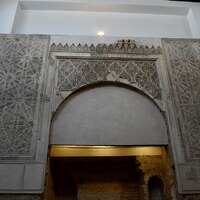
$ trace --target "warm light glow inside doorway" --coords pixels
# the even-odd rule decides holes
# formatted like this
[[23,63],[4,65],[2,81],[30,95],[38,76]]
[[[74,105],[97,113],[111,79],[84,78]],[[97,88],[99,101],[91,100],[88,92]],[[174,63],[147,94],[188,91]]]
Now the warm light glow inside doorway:
[[143,147],[117,146],[68,146],[58,145],[54,145],[51,147],[51,151],[50,156],[53,157],[98,157],[117,156],[140,156],[144,155],[149,156],[162,155],[162,147],[148,146]]

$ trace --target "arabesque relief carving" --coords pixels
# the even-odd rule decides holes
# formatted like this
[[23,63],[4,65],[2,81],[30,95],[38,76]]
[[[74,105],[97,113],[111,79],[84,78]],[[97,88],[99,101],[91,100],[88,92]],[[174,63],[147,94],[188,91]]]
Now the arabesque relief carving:
[[175,104],[177,118],[182,138],[183,145],[187,159],[200,158],[200,40],[179,40],[167,39],[162,41],[163,42],[167,60],[169,75],[171,83],[173,100]]
[[154,98],[160,100],[161,98],[161,91],[159,85],[159,80],[156,68],[156,64],[155,61],[137,61],[113,60],[115,59],[109,60],[104,60],[76,59],[60,59],[59,62],[58,79],[58,83],[57,88],[59,92],[66,91],[73,91],[84,85],[101,81],[105,81],[109,80],[123,82],[130,84],[134,84],[138,86],[141,90],[146,92]]
[[42,77],[42,70],[44,62],[44,56],[45,56],[48,43],[47,36],[2,36],[0,38],[0,142],[0,156],[5,157],[31,156],[33,154],[35,143],[35,137],[37,130],[37,126],[38,112],[41,104],[40,100]]

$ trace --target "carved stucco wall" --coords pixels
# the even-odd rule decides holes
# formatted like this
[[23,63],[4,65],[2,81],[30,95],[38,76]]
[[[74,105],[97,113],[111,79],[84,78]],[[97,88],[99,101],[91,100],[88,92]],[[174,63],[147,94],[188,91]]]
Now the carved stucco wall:
[[[161,110],[165,111],[168,122],[170,140],[170,148],[172,148],[172,152],[176,169],[177,179],[179,183],[179,191],[185,193],[199,193],[200,189],[200,177],[199,168],[200,148],[199,149],[200,130],[200,40],[167,39],[163,40],[163,49],[152,47],[136,46],[134,42],[125,43],[121,42],[109,45],[74,45],[68,46],[66,43],[54,45],[52,41],[51,50],[48,43],[50,38],[47,36],[22,36],[0,35],[0,112],[0,154],[1,158],[0,173],[1,178],[0,185],[2,193],[8,191],[9,185],[12,186],[9,191],[28,192],[42,192],[44,183],[44,178],[39,178],[44,172],[46,160],[48,141],[49,128],[50,122],[42,120],[45,118],[51,118],[51,112],[55,112],[60,103],[71,93],[77,89],[92,83],[104,81],[111,81],[124,83],[137,88],[145,93],[157,103]],[[47,53],[49,48],[50,52],[48,71],[48,79],[46,83],[47,72],[46,57]],[[192,198],[197,200],[200,196],[185,196],[186,199]],[[163,55],[165,54],[166,65],[163,65]],[[4,185],[4,180],[10,180],[7,186]],[[8,176],[15,171],[18,176]],[[53,37],[57,41],[61,40],[61,37]],[[84,55],[84,59],[79,58]],[[165,75],[167,70],[168,76]],[[34,171],[31,169],[39,169]],[[29,183],[33,181],[33,185]]]
[[[178,161],[178,166],[177,173],[180,173],[180,184],[184,193],[187,193],[191,189],[195,194],[200,188],[200,175],[199,171],[200,165],[199,166],[200,152],[200,85],[200,40],[168,39],[164,39],[163,42],[164,50],[166,57],[166,67],[169,75],[172,101],[175,109],[175,120],[177,121],[177,125],[178,129],[177,134],[179,136],[181,143],[181,147],[183,150],[184,159]],[[195,197],[190,199],[199,199],[200,197]]]
[[200,159],[200,96],[200,40],[167,40],[163,40],[163,42],[167,58],[168,70],[169,72],[172,90],[172,97],[175,104],[176,112],[176,116],[179,123],[179,126],[182,138],[182,142],[185,152],[187,159]]

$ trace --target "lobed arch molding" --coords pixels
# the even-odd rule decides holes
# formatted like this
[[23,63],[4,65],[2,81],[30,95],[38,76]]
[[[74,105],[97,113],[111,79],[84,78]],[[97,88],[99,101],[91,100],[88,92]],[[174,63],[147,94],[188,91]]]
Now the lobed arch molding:
[[57,108],[52,120],[51,131],[51,139],[50,143],[53,145],[167,145],[168,143],[167,129],[164,117],[161,110],[162,110],[158,103],[146,93],[138,88],[125,83],[109,81],[97,82],[82,86],[68,94],[62,102]]
[[[145,90],[143,89],[135,83],[136,84],[127,83],[120,80],[115,81],[111,81],[105,80],[104,81],[100,80],[101,81],[96,81],[89,83],[81,85],[78,87],[70,91],[64,92],[59,92],[60,100],[56,104],[54,107],[54,114],[58,112],[59,112],[59,108],[61,107],[63,103],[73,96],[82,91],[86,91],[87,89],[102,86],[106,86],[108,85],[113,86],[126,88],[139,93],[143,95],[155,104],[161,112],[163,111],[163,107],[161,102],[162,100],[162,98],[158,99],[159,98],[154,98],[153,95],[152,95]],[[52,119],[54,116],[53,114],[53,116]]]

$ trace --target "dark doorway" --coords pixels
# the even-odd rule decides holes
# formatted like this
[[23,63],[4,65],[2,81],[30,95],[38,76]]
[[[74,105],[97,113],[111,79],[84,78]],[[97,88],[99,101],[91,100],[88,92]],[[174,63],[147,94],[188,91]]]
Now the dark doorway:
[[161,178],[157,176],[152,176],[149,180],[148,184],[149,194],[149,199],[152,200],[162,200],[164,199],[163,194],[164,196],[164,184]]
[[73,200],[77,199],[82,200],[92,200],[96,199],[101,200],[108,200],[112,199],[119,200],[130,200],[128,199],[136,200],[140,200],[139,187],[139,173],[137,170],[137,166],[135,157],[95,157],[73,158],[61,158],[52,157],[50,160],[50,167],[52,178],[53,188],[55,195],[54,200],[65,200]]

